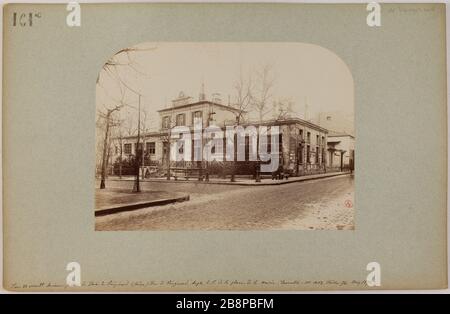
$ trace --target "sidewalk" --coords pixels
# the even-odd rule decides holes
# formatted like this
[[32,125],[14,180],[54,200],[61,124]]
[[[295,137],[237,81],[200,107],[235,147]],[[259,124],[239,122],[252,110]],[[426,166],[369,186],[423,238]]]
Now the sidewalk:
[[172,203],[185,201],[189,200],[189,195],[184,193],[161,191],[143,191],[139,193],[134,193],[127,189],[108,188],[106,189],[96,189],[95,194],[95,216],[101,216],[125,211],[129,211],[141,208],[147,207],[164,205]]
[[[184,183],[207,184],[235,185],[242,186],[256,186],[279,185],[287,184],[291,183],[332,177],[351,174],[349,172],[332,172],[328,173],[324,173],[320,174],[308,175],[296,177],[290,177],[289,179],[277,180],[273,180],[270,178],[265,178],[261,179],[261,182],[257,182],[253,179],[247,178],[236,178],[236,182],[231,182],[229,177],[225,179],[219,178],[212,178],[210,177],[209,181],[200,181],[195,178],[190,178],[188,181],[184,178],[178,178],[176,181],[173,177],[168,181],[166,177],[145,179],[141,179],[142,182],[176,183]],[[128,176],[121,179],[110,175],[109,180],[118,181],[134,181],[135,177]]]

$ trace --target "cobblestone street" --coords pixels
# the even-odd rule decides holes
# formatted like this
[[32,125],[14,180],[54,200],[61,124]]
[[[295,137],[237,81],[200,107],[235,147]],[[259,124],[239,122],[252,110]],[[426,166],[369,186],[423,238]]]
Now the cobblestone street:
[[[140,209],[135,211],[119,213],[96,218],[96,230],[270,230],[354,230],[354,180],[352,175],[342,176],[276,186],[238,186],[188,183],[150,182],[143,182],[142,186],[144,190],[183,192],[190,194],[190,201],[168,205]],[[133,182],[128,181],[108,181],[106,186],[116,188],[132,188]]]

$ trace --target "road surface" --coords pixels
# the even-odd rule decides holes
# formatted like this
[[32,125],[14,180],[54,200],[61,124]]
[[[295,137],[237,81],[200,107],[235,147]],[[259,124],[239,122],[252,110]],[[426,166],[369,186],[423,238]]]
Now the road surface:
[[[178,191],[190,193],[190,201],[157,207],[145,208],[129,212],[124,212],[96,218],[96,230],[337,230],[354,230],[354,180],[352,175],[342,176],[275,186],[238,186],[207,184],[183,183],[167,183],[141,182],[143,189]],[[133,182],[128,181],[107,181],[107,187],[113,187],[132,188]]]

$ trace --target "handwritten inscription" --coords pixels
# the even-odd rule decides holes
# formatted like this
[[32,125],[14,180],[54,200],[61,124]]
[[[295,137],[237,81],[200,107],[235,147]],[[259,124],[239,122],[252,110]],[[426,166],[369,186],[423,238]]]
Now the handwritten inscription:
[[[135,281],[116,281],[112,280],[106,281],[86,281],[82,282],[81,287],[76,288],[83,290],[83,288],[103,290],[106,289],[117,289],[122,290],[129,289],[133,290],[144,289],[170,288],[178,288],[182,289],[197,288],[206,288],[204,289],[219,287],[225,288],[228,287],[253,288],[258,287],[262,288],[291,287],[300,287],[302,286],[311,288],[318,287],[347,287],[349,288],[368,287],[366,280],[251,280],[221,280],[187,280],[183,281],[169,280]],[[42,282],[38,283],[14,283],[9,287],[12,289],[27,290],[50,290],[75,289],[65,284],[60,284],[48,282]]]
[[42,17],[40,12],[31,12],[25,13],[13,12],[12,24],[15,28],[17,26],[26,27],[32,27],[37,18],[38,19]]
[[392,7],[388,8],[387,12],[389,13],[406,14],[410,14],[415,15],[413,14],[430,13],[437,13],[437,10],[435,10],[435,6],[414,7],[409,7],[400,6],[396,7]]

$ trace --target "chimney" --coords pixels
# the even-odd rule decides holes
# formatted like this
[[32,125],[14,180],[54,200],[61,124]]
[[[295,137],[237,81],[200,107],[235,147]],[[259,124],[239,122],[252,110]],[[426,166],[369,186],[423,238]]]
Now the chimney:
[[199,95],[199,101],[205,101],[206,99],[205,91],[204,87],[204,83],[202,83],[201,91]]

